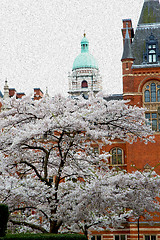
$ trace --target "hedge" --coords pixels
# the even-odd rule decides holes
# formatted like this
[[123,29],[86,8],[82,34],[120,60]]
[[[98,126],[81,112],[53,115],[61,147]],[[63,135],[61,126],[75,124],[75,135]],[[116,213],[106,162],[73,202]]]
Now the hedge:
[[81,234],[8,234],[2,239],[7,240],[85,240],[87,239],[85,235]]
[[7,224],[9,216],[9,213],[8,206],[4,205],[5,204],[0,204],[0,237],[6,236],[5,235],[7,228]]

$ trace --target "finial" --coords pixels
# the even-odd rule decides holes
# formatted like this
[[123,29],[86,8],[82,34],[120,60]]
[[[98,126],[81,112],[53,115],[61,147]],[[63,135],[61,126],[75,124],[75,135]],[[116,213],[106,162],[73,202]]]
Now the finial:
[[86,37],[86,34],[84,30],[84,37]]
[[130,39],[128,29],[128,23],[126,23],[126,34],[125,38],[128,39]]

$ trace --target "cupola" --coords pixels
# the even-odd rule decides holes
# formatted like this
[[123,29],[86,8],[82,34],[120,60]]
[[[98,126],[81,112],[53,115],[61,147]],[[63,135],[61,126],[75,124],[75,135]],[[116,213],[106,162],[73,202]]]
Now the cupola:
[[97,62],[93,56],[89,53],[89,42],[86,37],[86,34],[84,34],[84,36],[82,40],[81,41],[81,52],[76,58],[74,61],[72,70],[74,70],[82,68],[88,68],[97,69],[98,71],[98,66]]

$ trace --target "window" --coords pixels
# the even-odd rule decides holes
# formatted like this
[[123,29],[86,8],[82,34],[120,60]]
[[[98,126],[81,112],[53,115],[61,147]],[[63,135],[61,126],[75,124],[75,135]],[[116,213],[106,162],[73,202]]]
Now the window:
[[123,158],[123,153],[122,149],[118,148],[115,148],[111,150],[111,164],[115,165],[119,164],[123,164],[124,163]]
[[145,113],[145,118],[149,121],[148,124],[150,124],[152,128],[153,131],[160,131],[160,125],[158,117],[158,113],[156,111],[155,113],[151,112],[149,113]]
[[160,82],[155,80],[153,80],[151,81],[146,83],[143,89],[143,100],[144,98],[143,107],[146,108],[147,108],[145,115],[146,119],[148,120],[147,123],[151,125],[153,131],[157,131],[160,132]]
[[99,148],[97,147],[93,147],[93,152],[95,155],[99,154]]
[[[153,48],[153,46],[155,46],[155,45],[152,46],[152,45],[149,45],[150,48],[149,48],[149,51],[148,51],[148,59],[149,59],[149,63],[155,63],[157,61],[157,58],[156,58],[156,49],[152,49]],[[151,49],[150,49],[151,48]]]
[[156,235],[145,235],[145,240],[156,240]]
[[151,82],[146,85],[144,89],[144,102],[160,102],[160,82],[156,81],[152,82]]
[[83,80],[81,84],[81,87],[84,88],[88,88],[88,84],[86,80]]
[[102,239],[101,235],[93,235],[92,237],[91,235],[91,240],[102,240]]
[[126,65],[126,69],[128,69],[129,68],[128,63],[127,61]]
[[114,240],[126,240],[126,235],[115,235],[114,238]]
[[145,93],[145,102],[150,102],[150,94],[149,90],[146,90]]
[[146,49],[144,54],[143,55],[143,63],[150,63],[148,64],[156,63],[158,62],[158,58],[160,55],[158,47],[158,41],[152,33],[151,34],[147,40],[146,41]]

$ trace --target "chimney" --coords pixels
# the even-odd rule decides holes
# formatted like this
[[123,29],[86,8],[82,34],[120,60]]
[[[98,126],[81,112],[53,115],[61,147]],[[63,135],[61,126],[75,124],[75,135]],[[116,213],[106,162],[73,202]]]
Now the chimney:
[[13,97],[16,93],[16,92],[15,88],[9,88],[9,97]]
[[17,99],[21,99],[24,95],[25,97],[25,93],[17,93],[16,96]]
[[127,27],[128,25],[128,30],[130,41],[132,44],[132,40],[134,37],[134,30],[132,26],[132,20],[130,19],[124,19],[122,20],[123,22],[122,34],[123,38],[123,46],[125,42],[126,32]]
[[41,89],[39,88],[34,88],[34,100],[38,100],[42,98],[43,97],[43,93]]

